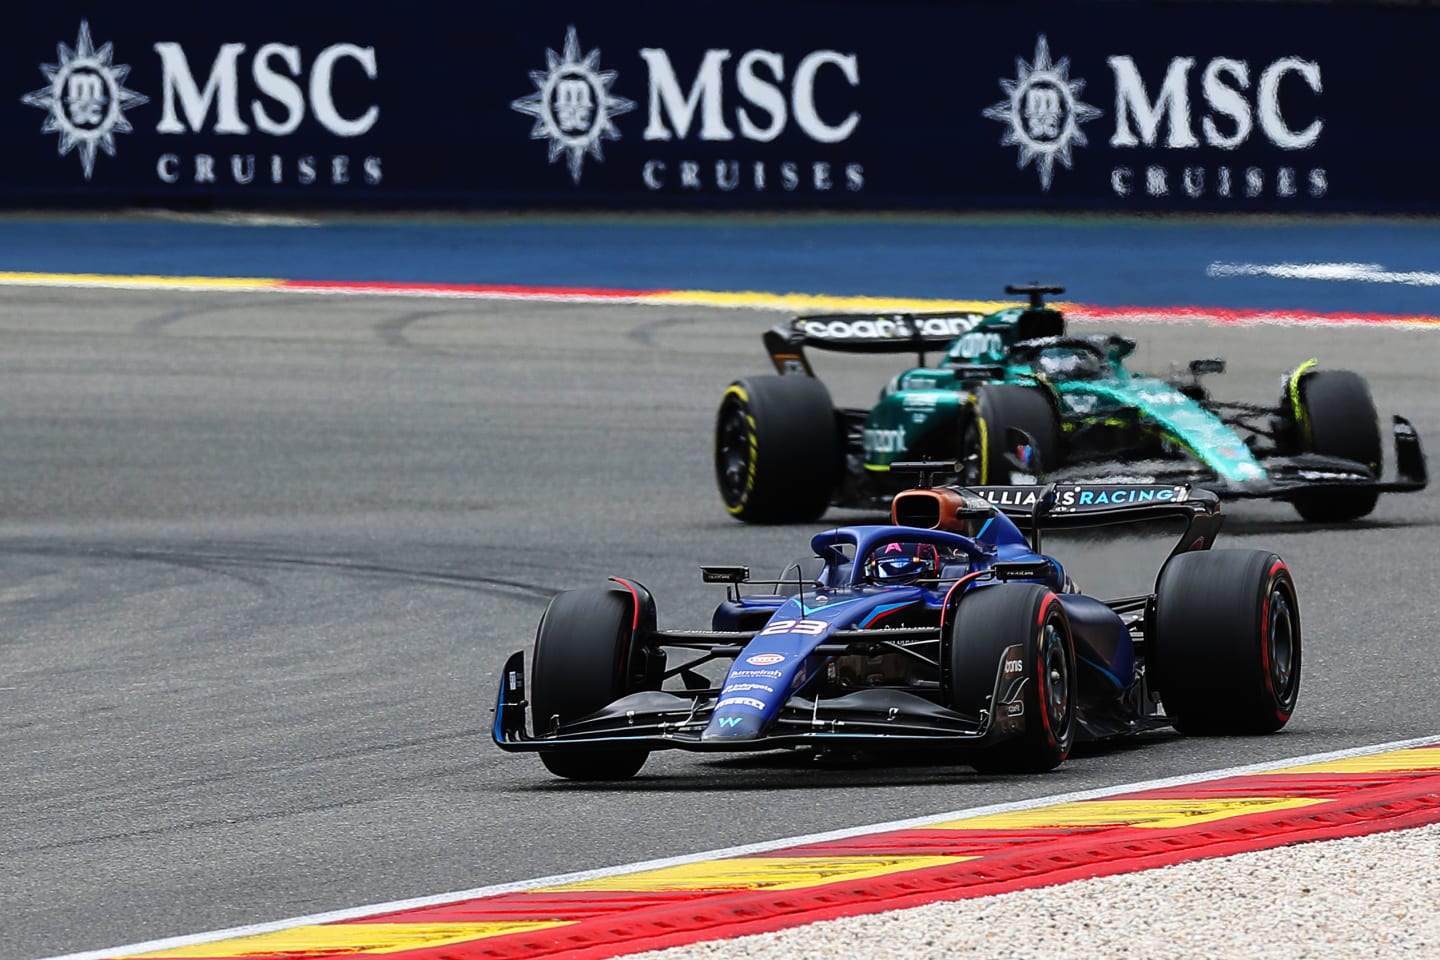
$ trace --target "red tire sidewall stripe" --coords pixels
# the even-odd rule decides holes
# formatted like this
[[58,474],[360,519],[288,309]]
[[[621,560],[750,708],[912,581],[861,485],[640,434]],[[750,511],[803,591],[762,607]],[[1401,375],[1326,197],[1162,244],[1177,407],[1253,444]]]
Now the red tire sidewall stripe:
[[1036,677],[1041,719],[1048,741],[1058,748],[1060,744],[1051,722],[1048,691],[1045,682],[1047,671],[1043,632],[1052,606],[1060,602],[1054,593],[1047,593],[1040,604],[1036,630],[1041,631],[1036,662]]
[[1277,559],[1268,570],[1261,612],[1262,640],[1261,648],[1262,670],[1266,687],[1271,696],[1272,702],[1276,704],[1275,715],[1278,720],[1287,721],[1291,714],[1282,708],[1282,692],[1275,689],[1272,667],[1270,624],[1269,618],[1271,598],[1279,581],[1279,576],[1282,572],[1289,580],[1289,571],[1283,560]]

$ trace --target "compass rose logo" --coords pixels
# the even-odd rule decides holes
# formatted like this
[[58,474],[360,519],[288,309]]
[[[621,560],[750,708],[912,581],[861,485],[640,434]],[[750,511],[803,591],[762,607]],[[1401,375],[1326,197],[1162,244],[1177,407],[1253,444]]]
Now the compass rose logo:
[[148,97],[127,89],[123,85],[130,72],[130,66],[112,64],[112,45],[108,42],[95,50],[87,21],[82,20],[74,50],[63,43],[58,44],[59,63],[41,65],[40,70],[48,82],[47,86],[20,97],[23,103],[45,110],[48,114],[42,126],[42,133],[59,133],[58,151],[61,157],[77,149],[86,181],[92,178],[98,148],[113,157],[116,149],[114,134],[132,132],[133,128],[122,112],[148,102]]
[[1101,116],[1101,111],[1079,99],[1084,87],[1084,80],[1070,80],[1068,57],[1052,63],[1046,37],[1042,34],[1037,37],[1033,64],[1018,58],[1016,80],[1000,79],[1000,85],[1007,98],[982,111],[985,117],[1005,123],[1009,127],[1001,139],[1001,146],[1018,145],[1018,167],[1022,169],[1035,160],[1042,190],[1049,191],[1056,161],[1068,169],[1072,167],[1071,146],[1086,146],[1088,142],[1079,125]]
[[610,88],[617,76],[616,71],[599,70],[600,49],[582,55],[575,27],[571,24],[567,29],[562,55],[546,48],[547,70],[529,72],[537,91],[511,102],[512,109],[536,118],[530,139],[549,139],[549,160],[552,164],[564,153],[573,183],[579,184],[586,154],[603,163],[602,140],[618,140],[620,136],[612,118],[634,110],[635,102],[610,94]]

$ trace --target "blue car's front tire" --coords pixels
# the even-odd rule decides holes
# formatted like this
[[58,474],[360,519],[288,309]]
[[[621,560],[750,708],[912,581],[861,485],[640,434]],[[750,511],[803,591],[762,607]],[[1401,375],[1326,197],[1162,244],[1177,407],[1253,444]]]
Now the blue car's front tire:
[[[1017,582],[973,589],[956,604],[953,620],[948,624],[946,685],[952,709],[975,716],[984,711],[998,717],[999,711],[1017,709],[994,702],[998,674],[1003,688],[1020,685],[1017,716],[1024,719],[1019,735],[984,748],[970,758],[971,765],[981,772],[1037,773],[1052,769],[1068,758],[1078,727],[1076,658],[1070,626],[1059,597],[1043,585]],[[1002,657],[1014,647],[1021,656],[1002,665]]]
[[[533,656],[530,697],[535,736],[546,736],[556,727],[592,714],[631,691],[635,685],[636,663],[642,652],[635,649],[632,601],[613,589],[590,589],[561,592],[550,601],[538,627]],[[547,769],[556,776],[581,781],[625,780],[635,776],[648,758],[649,750],[633,748],[541,751],[539,756]]]

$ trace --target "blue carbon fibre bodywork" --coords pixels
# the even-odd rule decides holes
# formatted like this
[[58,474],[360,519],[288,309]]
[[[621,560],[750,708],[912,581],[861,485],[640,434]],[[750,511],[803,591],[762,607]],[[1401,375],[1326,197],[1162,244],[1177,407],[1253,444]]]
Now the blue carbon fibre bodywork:
[[[537,751],[553,773],[573,779],[624,778],[651,751],[743,752],[797,748],[856,751],[920,749],[982,767],[1014,750],[1026,769],[1050,769],[1069,749],[1045,739],[1054,728],[1089,741],[1125,736],[1180,723],[1168,714],[1150,674],[1159,618],[1187,595],[1162,576],[1153,593],[1103,600],[1080,593],[1057,559],[1043,552],[1041,530],[1079,530],[1176,518],[1186,521],[1161,571],[1211,549],[1222,518],[1215,494],[1174,485],[1049,483],[1044,485],[922,486],[895,496],[891,525],[835,527],[811,537],[812,555],[789,564],[777,579],[753,579],[747,565],[703,565],[704,582],[727,585],[708,630],[662,629],[655,624],[653,599],[631,581],[615,581],[634,607],[597,633],[590,612],[551,624],[552,603],[541,623],[553,627],[542,639],[569,638],[579,659],[598,643],[612,644],[617,674],[596,678],[592,664],[565,680],[581,701],[567,718],[546,704],[540,715],[527,693],[523,650],[507,659],[498,693],[493,738],[506,751]],[[1272,554],[1236,550],[1200,569],[1240,569],[1249,578],[1257,558],[1284,572]],[[1189,638],[1203,662],[1216,630],[1234,632],[1235,623],[1224,621]],[[572,597],[567,610],[616,610],[592,594],[582,602]],[[1293,652],[1299,636],[1275,631],[1284,651]],[[1269,670],[1260,659],[1239,668]],[[1267,711],[1256,728],[1275,722]],[[922,474],[936,464],[912,463]]]
[[[814,655],[818,647],[834,638],[836,631],[867,628],[882,618],[911,609],[928,611],[937,618],[960,566],[968,573],[987,570],[997,562],[1042,562],[1048,565],[1044,584],[1059,592],[1065,581],[1064,570],[1053,559],[1033,552],[1014,522],[997,512],[974,538],[946,531],[883,525],[833,528],[815,535],[810,543],[816,555],[826,560],[826,567],[808,593],[803,590],[778,604],[774,596],[739,597],[730,613],[737,618],[748,611],[769,612],[769,620],[732,663],[702,741],[738,741],[762,737],[790,698],[825,667],[826,657]],[[879,546],[899,540],[932,544],[949,557],[950,581],[931,587],[920,585],[876,585],[866,581],[860,560]]]
[[731,666],[713,716],[701,739],[751,739],[763,733],[793,693],[805,684],[824,662],[811,656],[820,644],[831,639],[836,630],[856,627],[883,608],[893,609],[920,604],[939,605],[935,594],[920,587],[885,588],[860,586],[787,599]]

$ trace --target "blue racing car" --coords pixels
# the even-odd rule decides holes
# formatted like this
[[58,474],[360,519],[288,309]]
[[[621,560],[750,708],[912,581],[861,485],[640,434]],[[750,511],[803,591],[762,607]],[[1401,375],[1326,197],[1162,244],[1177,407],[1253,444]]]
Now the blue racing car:
[[[1057,483],[1025,486],[927,487],[926,475],[955,470],[954,463],[896,465],[922,471],[922,485],[895,496],[889,525],[837,527],[813,536],[811,556],[794,562],[774,580],[754,580],[745,566],[703,566],[704,581],[727,585],[727,598],[713,610],[711,630],[661,630],[652,595],[636,581],[614,578],[606,588],[562,592],[551,601],[540,622],[527,676],[524,652],[513,653],[503,669],[492,736],[503,750],[536,752],[553,775],[576,780],[620,780],[636,775],[652,750],[743,751],[801,747],[873,751],[914,747],[986,771],[1040,772],[1061,764],[1076,741],[1122,736],[1169,724],[1184,733],[1257,734],[1280,730],[1296,708],[1301,664],[1301,629],[1295,585],[1283,560],[1264,550],[1210,550],[1222,520],[1216,495],[1182,485]],[[1042,530],[1166,519],[1183,520],[1184,532],[1161,568],[1152,593],[1102,601],[1080,592],[1059,560],[1040,551]]]

